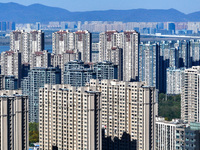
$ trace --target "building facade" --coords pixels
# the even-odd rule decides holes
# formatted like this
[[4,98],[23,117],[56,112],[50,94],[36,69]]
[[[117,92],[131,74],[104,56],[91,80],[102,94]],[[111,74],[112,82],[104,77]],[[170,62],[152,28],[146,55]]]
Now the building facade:
[[99,62],[99,43],[92,43],[92,50],[91,55],[93,64],[94,63]]
[[27,150],[29,146],[29,134],[28,113],[28,97],[21,94],[22,93],[19,89],[19,91],[7,90],[1,90],[0,93],[0,126],[1,130],[0,139],[0,149],[3,150],[14,150],[18,149],[23,150]]
[[44,51],[35,52],[31,55],[30,60],[30,67],[31,69],[35,67],[47,68],[51,66],[51,53],[47,52],[49,51],[44,50]]
[[7,76],[14,75],[18,80],[18,85],[20,85],[21,75],[22,77],[21,71],[22,73],[21,66],[21,53],[19,52],[10,51],[6,51],[1,53],[1,75],[3,75]]
[[96,74],[89,64],[84,64],[84,62],[80,61],[71,61],[67,63],[66,62],[63,74],[63,83],[66,84],[70,84],[70,85],[78,87],[83,86],[88,82],[91,80],[89,79],[94,79],[96,78]]
[[185,129],[185,142],[184,149],[187,150],[199,150],[200,148],[200,123],[198,122],[193,123],[195,122],[189,124],[191,125]]
[[14,51],[18,51],[21,52],[22,56],[22,63],[30,63],[30,59],[31,55],[35,53],[36,52],[44,50],[44,34],[41,30],[37,30],[39,31],[34,30],[30,32],[26,32],[23,30],[17,30],[12,32],[11,31],[10,38],[10,49]]
[[[183,121],[179,119],[174,119],[171,121],[165,121],[165,118],[161,118],[160,117],[156,118],[156,140],[156,150],[173,150],[177,149],[177,144],[179,147],[181,140],[180,142],[176,142],[178,141],[177,139],[180,135],[179,130],[180,132],[180,128],[185,128],[185,125]],[[182,140],[182,143],[184,143],[184,140]],[[184,135],[183,133],[182,135]],[[184,130],[183,131],[184,133]]]
[[114,80],[103,80],[100,82],[94,79],[84,87],[75,88],[69,85],[45,85],[45,87],[40,89],[40,145],[40,149],[50,149],[54,148],[61,149],[101,149],[105,150],[109,149],[146,150],[154,150],[155,148],[154,137],[155,133],[155,117],[157,114],[157,110],[156,91],[154,87],[148,87],[142,82],[121,82]]
[[[68,51],[70,50],[66,51],[65,53],[59,54],[52,54],[51,57],[51,64],[53,67],[57,67],[61,69],[61,79],[63,79],[64,67],[66,63],[70,62],[71,61],[77,60],[81,60],[81,53],[77,51]],[[61,81],[63,84],[63,80]]]
[[90,91],[88,87],[80,87],[77,89],[69,85],[63,85],[54,85],[53,86],[47,85],[40,89],[40,127],[39,125],[40,131],[40,150],[53,150],[54,148],[60,150],[86,149],[91,150],[102,150],[101,128],[101,100],[100,93],[95,91]]
[[200,118],[199,111],[200,113],[199,100],[199,92],[198,92],[200,87],[199,87],[200,73],[200,66],[193,66],[193,67],[184,71],[184,79],[182,87],[181,102],[181,119],[188,123],[195,122],[200,122]]
[[97,86],[101,92],[102,102],[102,131],[103,129],[102,136],[102,148],[107,150],[108,149],[119,149],[136,150],[134,149],[141,150],[155,150],[154,140],[155,141],[154,137],[155,127],[155,117],[157,114],[157,109],[156,92],[155,88],[151,87],[147,87],[143,82],[126,82],[120,81],[120,82],[113,80],[102,80],[100,85],[94,80],[90,82],[90,86]]
[[60,31],[53,33],[52,38],[52,42],[53,54],[61,54],[65,52],[67,50],[73,51],[78,50],[81,54],[81,60],[85,62],[90,62],[91,60],[91,51],[92,47],[91,38],[91,33],[86,30],[79,30],[75,32],[72,32],[61,30]]
[[61,82],[61,77],[60,70],[59,70],[55,68],[34,68],[30,70],[27,77],[25,77],[22,81],[22,91],[24,95],[28,95],[29,97],[29,122],[39,122],[39,88],[43,87],[45,83],[46,84],[60,84]]
[[159,56],[159,48],[158,44],[142,44],[144,43],[140,44],[139,55],[139,81],[145,81],[147,85],[157,87],[155,88],[159,89]]
[[95,73],[96,73],[96,79],[100,80],[100,81],[104,79],[118,79],[118,66],[113,64],[112,62],[104,61],[105,62],[101,62],[94,64],[93,68]]
[[108,31],[106,32],[100,33],[99,42],[100,47],[99,48],[99,61],[101,62],[105,60],[110,61],[109,58],[108,51],[117,47],[121,48],[123,51],[123,52],[120,58],[122,58],[123,62],[123,81],[131,81],[138,80],[138,61],[139,41],[139,37],[140,37],[139,33],[133,30],[126,31],[118,33],[117,31],[113,30],[112,31]]
[[166,72],[167,72],[167,79],[166,84],[167,88],[166,86],[167,92],[165,93],[170,94],[181,94],[181,91],[184,80],[184,72],[185,68],[168,68]]

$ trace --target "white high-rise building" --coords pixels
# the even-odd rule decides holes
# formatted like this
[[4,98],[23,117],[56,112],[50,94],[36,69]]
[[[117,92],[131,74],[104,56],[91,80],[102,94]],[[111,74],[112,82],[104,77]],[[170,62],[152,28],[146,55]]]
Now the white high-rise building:
[[99,61],[102,62],[105,60],[109,61],[108,58],[108,51],[115,47],[119,46],[119,33],[115,30],[111,31],[109,31],[101,33],[100,32],[99,39]]
[[10,37],[10,49],[14,51],[18,51],[21,52],[22,56],[22,63],[29,63],[30,61],[31,54],[32,54],[36,52],[44,50],[44,33],[40,30],[37,31],[35,30],[28,32],[23,31],[25,30],[18,30],[11,32]]
[[184,81],[182,86],[181,103],[181,119],[188,123],[195,122],[200,122],[200,97],[199,93],[200,87],[199,81],[200,83],[200,66],[193,66],[193,67],[184,71]]
[[47,68],[51,66],[51,53],[47,52],[49,51],[43,50],[45,51],[35,52],[31,55],[30,62],[30,67],[31,69],[35,67],[38,67]]
[[21,53],[17,51],[16,52],[12,51],[6,51],[1,53],[1,75],[11,76],[14,75],[18,80],[18,85],[20,85],[21,75],[22,77],[21,62]]
[[[183,132],[186,125],[182,120],[178,119],[174,119],[171,121],[165,121],[165,119],[163,118],[158,117],[157,119],[156,117],[156,146],[155,150],[174,150],[178,147],[176,146],[183,144],[184,140],[184,133],[182,133],[182,137],[181,138],[181,133],[179,133],[180,129],[183,129]],[[178,138],[180,137],[182,140],[181,142]],[[178,141],[180,142],[177,142]]]
[[184,80],[184,69],[186,68],[178,68],[180,69],[173,67],[175,68],[167,68],[167,79],[166,83],[167,87],[166,86],[167,94],[181,94],[181,91]]
[[55,54],[61,54],[67,51],[68,50],[74,50],[75,48],[74,39],[74,35],[73,33],[68,31],[69,30],[63,31],[65,30],[59,30],[61,31],[54,32],[52,35],[52,53]]
[[139,40],[139,33],[133,30],[126,31],[118,33],[117,31],[113,30],[114,31],[109,31],[101,33],[99,39],[100,39],[99,44],[100,44],[99,53],[99,60],[100,62],[105,60],[110,61],[109,58],[109,51],[116,48],[117,47],[121,48],[123,51],[122,59],[123,61],[123,81],[139,80],[138,79],[138,60]]
[[81,54],[81,60],[85,62],[90,62],[91,60],[91,33],[86,30],[79,30],[75,32],[72,32],[61,30],[60,31],[53,33],[52,38],[52,42],[53,54],[60,54],[64,53],[68,50],[76,51],[74,50],[76,50],[80,52]]
[[[131,150],[133,149],[142,150],[155,150],[154,140],[155,130],[154,131],[155,125],[155,117],[157,113],[156,89],[153,87],[149,87],[145,86],[144,82],[126,82],[120,81],[120,82],[113,80],[102,80],[100,85],[95,80],[91,80],[90,86],[97,86],[101,93],[102,109],[102,128],[104,132],[101,134],[103,135],[102,140],[103,149],[115,149],[115,148]],[[117,143],[113,142],[116,137],[120,140]],[[130,135],[127,137],[124,135]],[[110,136],[111,140],[108,140]],[[130,140],[132,142],[126,142]]]

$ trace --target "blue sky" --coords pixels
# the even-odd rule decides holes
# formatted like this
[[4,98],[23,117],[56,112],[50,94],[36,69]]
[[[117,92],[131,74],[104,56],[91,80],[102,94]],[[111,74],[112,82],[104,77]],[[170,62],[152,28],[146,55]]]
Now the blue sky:
[[200,11],[200,4],[199,0],[15,0],[11,1],[5,0],[0,0],[0,2],[6,3],[7,2],[14,2],[19,3],[24,5],[28,5],[36,3],[44,4],[45,5],[58,7],[66,9],[70,11],[82,11],[99,10],[118,9],[118,10],[133,9],[141,8],[152,9],[165,9],[174,8],[180,11],[185,13],[189,13],[197,11]]

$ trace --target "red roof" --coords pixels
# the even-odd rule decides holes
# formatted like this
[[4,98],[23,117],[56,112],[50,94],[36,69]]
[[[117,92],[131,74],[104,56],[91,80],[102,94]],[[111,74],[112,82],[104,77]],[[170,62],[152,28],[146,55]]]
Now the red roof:
[[13,51],[6,51],[7,54],[13,54],[15,52]]
[[79,34],[86,34],[86,32],[84,31],[77,31],[74,33]]
[[44,53],[40,51],[37,52],[35,52],[35,55],[42,55]]
[[115,30],[110,30],[112,31],[107,31],[104,33],[108,34],[119,33]]
[[117,49],[117,47],[113,47],[110,49],[115,50]]
[[75,53],[71,50],[66,50],[66,53],[71,54]]

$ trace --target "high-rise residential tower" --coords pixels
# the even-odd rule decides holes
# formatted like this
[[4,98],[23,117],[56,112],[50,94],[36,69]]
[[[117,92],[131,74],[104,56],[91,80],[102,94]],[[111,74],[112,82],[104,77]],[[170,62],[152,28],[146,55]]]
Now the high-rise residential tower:
[[[184,124],[183,120],[178,119],[174,119],[171,121],[165,121],[165,118],[161,118],[160,117],[156,118],[156,136],[155,134],[156,140],[156,145],[155,150],[174,150],[179,146],[184,145],[184,133],[182,133],[182,137],[180,132],[179,134],[179,132],[182,127],[183,131],[181,132],[184,132],[184,128],[186,127],[186,124]],[[181,141],[178,140],[179,136],[180,137]]]
[[40,30],[34,30],[30,32],[26,32],[23,30],[18,30],[11,32],[10,37],[10,49],[14,51],[18,51],[21,52],[22,56],[22,63],[28,63],[30,62],[30,58],[33,53],[44,50],[44,33]]
[[18,85],[20,85],[21,75],[22,70],[21,69],[21,53],[17,51],[16,52],[12,51],[6,51],[1,53],[1,74],[4,75],[14,75],[18,80]]
[[157,96],[155,87],[145,86],[144,82],[127,82],[112,80],[104,80],[100,81],[93,79],[84,87],[75,88],[69,85],[52,85],[54,86],[45,85],[45,87],[40,89],[40,143],[41,149],[52,149],[52,147],[60,149],[100,149],[105,150],[109,149],[144,150],[155,150],[155,117],[157,114],[157,103],[156,98]]
[[[53,67],[57,67],[61,69],[61,79],[63,79],[64,67],[66,63],[70,62],[71,61],[77,60],[81,60],[81,53],[77,51],[67,50],[67,51],[61,54],[52,54],[51,57],[51,64]],[[61,81],[63,84],[63,80]]]
[[108,58],[108,50],[110,50],[115,47],[119,46],[119,40],[118,42],[119,37],[119,33],[115,30],[111,31],[109,31],[101,33],[100,32],[99,39],[99,61],[101,62],[106,60],[109,61]]
[[39,96],[40,94],[40,123],[39,127],[40,131],[40,149],[46,150],[61,149],[66,150],[79,149],[98,150],[102,150],[101,127],[101,101],[100,92],[96,91],[92,91],[87,87],[80,87],[77,89],[69,85],[63,85],[54,85],[53,86],[47,85],[40,89]]
[[184,79],[182,87],[181,102],[181,119],[188,123],[195,122],[200,122],[200,110],[199,103],[200,99],[199,92],[200,87],[199,83],[200,79],[200,66],[193,66],[193,67],[184,71]]
[[38,67],[47,68],[51,66],[51,53],[47,52],[49,51],[43,50],[45,51],[35,52],[33,53],[30,58],[30,67],[31,69],[35,67]]
[[29,146],[29,134],[28,113],[28,97],[21,94],[22,92],[19,90],[15,91],[9,90],[1,90],[0,93],[0,126],[1,130],[0,137],[0,149],[3,150],[27,150]]
[[93,63],[99,62],[99,43],[92,43],[92,48],[91,55],[92,59],[91,57]]
[[59,84],[61,83],[60,70],[59,70],[55,68],[34,68],[30,70],[27,77],[25,77],[22,81],[22,91],[24,95],[28,95],[29,97],[29,122],[39,122],[39,88],[43,87],[45,83],[46,84]]
[[92,59],[91,58],[92,41],[91,33],[86,30],[79,30],[74,33],[75,35],[75,49],[77,49],[81,54],[81,60],[85,62],[91,62]]
[[62,79],[64,84],[70,84],[70,85],[78,87],[83,86],[92,79],[96,78],[96,75],[94,71],[89,64],[84,64],[84,62],[75,60],[76,61],[71,61],[65,64],[65,66],[63,74],[63,79]]
[[183,85],[184,79],[184,69],[186,68],[167,68],[166,74],[167,73],[166,89],[166,93],[169,94],[181,94],[181,90]]
[[118,79],[118,66],[113,64],[114,63],[107,61],[103,61],[105,62],[101,62],[94,64],[93,68],[95,73],[96,73],[96,79],[100,80],[100,81],[104,79]]
[[85,30],[84,31],[80,30],[76,31],[77,32],[72,32],[60,30],[60,31],[53,33],[52,38],[52,42],[53,54],[60,54],[64,53],[68,50],[76,51],[74,50],[76,50],[80,52],[81,54],[81,60],[85,62],[90,62],[91,60],[91,33]]
[[147,85],[157,87],[155,88],[159,89],[159,48],[158,44],[153,44],[147,43],[149,44],[142,44],[144,43],[140,44],[139,57],[139,80],[141,81],[145,81],[145,82]]
[[105,60],[110,61],[109,58],[109,51],[118,47],[122,49],[123,51],[122,55],[118,55],[121,57],[119,59],[123,58],[122,59],[123,63],[123,81],[129,81],[138,80],[138,61],[139,41],[139,37],[140,37],[139,33],[134,30],[131,30],[118,33],[117,31],[113,30],[114,31],[110,31],[104,32],[100,34],[99,49],[99,61],[101,62]]
[[61,54],[65,52],[67,50],[74,50],[75,48],[74,42],[74,38],[75,38],[73,33],[68,31],[69,30],[63,31],[65,30],[59,30],[61,31],[54,32],[52,35],[52,53],[55,54]]
[[[94,81],[94,80],[90,82],[90,86],[95,86],[99,87],[101,93],[102,101],[102,127],[103,131],[102,136],[102,149],[124,149],[131,150],[135,149],[140,150],[155,150],[154,140],[155,141],[154,137],[155,127],[155,117],[157,114],[157,110],[156,91],[154,87],[145,86],[144,82],[122,82],[124,81],[119,82],[112,80],[102,80],[100,85],[99,83]],[[118,140],[115,141],[115,138],[118,138]]]

